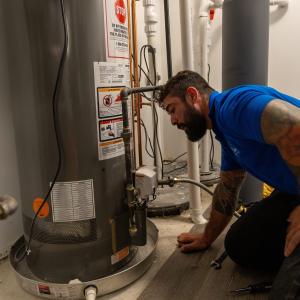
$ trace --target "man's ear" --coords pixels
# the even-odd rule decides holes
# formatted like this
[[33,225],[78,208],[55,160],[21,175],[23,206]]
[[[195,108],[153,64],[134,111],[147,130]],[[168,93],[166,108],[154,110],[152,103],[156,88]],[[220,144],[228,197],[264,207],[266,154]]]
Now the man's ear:
[[198,103],[199,93],[197,89],[195,87],[191,86],[186,89],[186,93],[188,96],[189,101],[191,101],[190,104],[194,105]]

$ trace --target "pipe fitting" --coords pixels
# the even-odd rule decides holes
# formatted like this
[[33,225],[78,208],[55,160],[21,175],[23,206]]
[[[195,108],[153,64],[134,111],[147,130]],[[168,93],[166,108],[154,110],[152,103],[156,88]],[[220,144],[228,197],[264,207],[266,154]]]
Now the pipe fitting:
[[213,4],[212,4],[211,8],[221,8],[223,5],[224,0],[212,0]]
[[156,31],[157,33],[156,25],[158,22],[158,16],[156,12],[156,0],[144,0],[143,4],[144,8],[144,17],[145,27],[144,29],[147,36],[148,37],[155,36]]
[[289,0],[270,0],[270,6],[273,6],[277,5],[282,8],[285,7],[287,7],[289,4]]
[[126,87],[122,89],[120,93],[121,99],[125,101],[129,100],[128,99],[129,94],[130,96],[130,88]]
[[95,300],[97,296],[97,287],[92,285],[87,287],[86,287],[84,291],[84,295],[86,298],[86,300]]
[[11,196],[7,195],[3,195],[5,196],[0,196],[0,219],[4,219],[15,212],[17,209],[18,204],[17,203],[16,199]]

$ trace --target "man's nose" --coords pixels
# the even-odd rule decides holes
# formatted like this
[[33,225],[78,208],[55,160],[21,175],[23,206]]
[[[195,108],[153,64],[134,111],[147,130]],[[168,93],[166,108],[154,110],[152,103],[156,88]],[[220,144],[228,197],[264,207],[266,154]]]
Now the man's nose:
[[172,115],[171,118],[171,124],[174,125],[172,126],[177,125],[177,118],[176,120],[175,116]]

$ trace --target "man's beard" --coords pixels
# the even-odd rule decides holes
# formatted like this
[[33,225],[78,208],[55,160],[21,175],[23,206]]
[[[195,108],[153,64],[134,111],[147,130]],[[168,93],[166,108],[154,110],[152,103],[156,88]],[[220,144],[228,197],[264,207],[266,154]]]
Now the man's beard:
[[193,142],[200,140],[204,135],[206,132],[207,128],[206,121],[202,113],[198,111],[193,107],[187,105],[185,113],[185,120],[184,124],[180,124],[179,128],[180,127],[184,127],[185,132],[189,140]]

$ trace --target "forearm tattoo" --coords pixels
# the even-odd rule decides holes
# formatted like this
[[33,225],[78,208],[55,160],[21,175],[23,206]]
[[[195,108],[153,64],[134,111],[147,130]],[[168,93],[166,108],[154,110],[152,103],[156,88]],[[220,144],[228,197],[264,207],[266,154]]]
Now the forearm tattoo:
[[242,170],[236,170],[232,171],[221,171],[221,182],[217,186],[214,192],[213,201],[213,208],[219,212],[232,217],[233,212],[234,212],[238,197],[241,185],[245,177],[245,172]]

